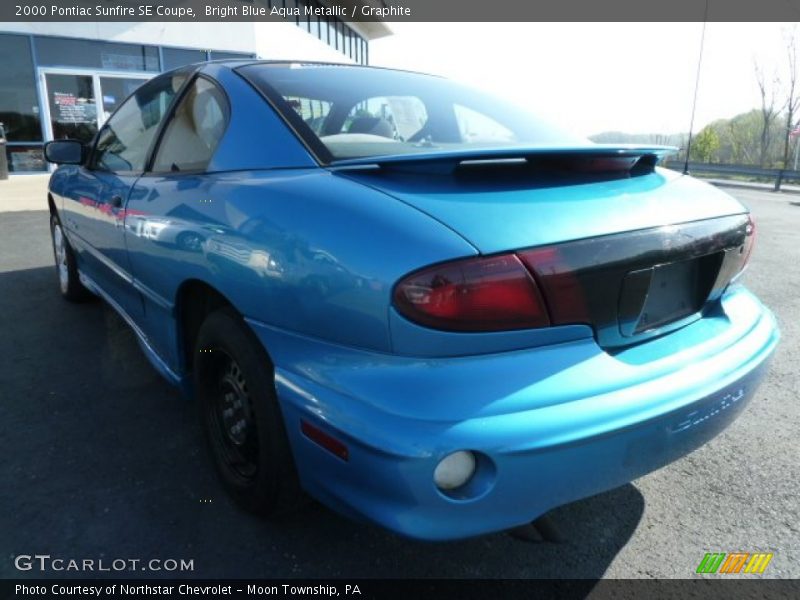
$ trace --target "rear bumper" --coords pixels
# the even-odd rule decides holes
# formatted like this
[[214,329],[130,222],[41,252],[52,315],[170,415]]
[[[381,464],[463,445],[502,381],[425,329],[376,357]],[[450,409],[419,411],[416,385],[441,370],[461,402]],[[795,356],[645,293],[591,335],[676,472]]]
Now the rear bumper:
[[[760,381],[779,336],[773,316],[747,291],[740,287],[723,298],[718,312],[667,336],[611,356],[588,339],[528,350],[458,358],[418,359],[351,350],[289,335],[253,321],[249,322],[274,357],[278,393],[302,483],[309,493],[341,512],[373,521],[407,536],[435,540],[459,538],[506,529],[529,521],[554,507],[619,486],[683,456],[714,437],[741,413]],[[443,495],[433,484],[433,471],[441,457],[463,448],[479,453],[478,470],[459,500]],[[347,462],[335,456],[301,434],[300,420],[308,421],[345,443],[350,453]]]

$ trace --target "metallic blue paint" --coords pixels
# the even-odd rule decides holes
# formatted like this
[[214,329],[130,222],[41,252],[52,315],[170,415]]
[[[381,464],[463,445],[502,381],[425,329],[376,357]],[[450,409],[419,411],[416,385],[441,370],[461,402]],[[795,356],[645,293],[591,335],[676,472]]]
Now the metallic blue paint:
[[[459,538],[519,525],[560,504],[619,485],[659,467],[710,439],[737,415],[750,397],[779,336],[773,317],[747,290],[733,284],[702,318],[664,336],[611,353],[598,346],[590,326],[571,325],[534,330],[466,334],[438,331],[410,323],[391,307],[392,286],[404,275],[421,267],[458,258],[746,212],[738,202],[710,186],[666,170],[628,179],[571,185],[526,187],[489,179],[469,186],[452,178],[320,166],[261,96],[223,62],[199,67],[226,90],[231,106],[231,120],[207,173],[118,175],[65,166],[53,173],[49,189],[77,257],[84,282],[108,300],[130,322],[155,368],[176,384],[186,380],[179,324],[182,293],[196,283],[214,288],[244,316],[273,359],[277,391],[302,483],[310,493],[340,511],[371,520],[406,535],[427,539]],[[431,477],[438,460],[460,448],[478,452],[479,471],[458,498],[438,492]],[[349,445],[350,457],[346,463],[300,434],[300,419],[308,420]],[[108,204],[113,194],[123,195],[123,207]]]
[[655,173],[632,178],[564,186],[535,187],[529,181],[506,183],[487,179],[477,184],[472,180],[454,182],[451,178],[423,177],[413,173],[386,174],[342,172],[346,176],[368,185],[374,185],[390,195],[421,210],[458,231],[483,253],[487,254],[509,250],[550,244],[626,231],[635,230],[747,212],[737,200],[720,190],[702,182],[665,169],[657,169]]
[[595,155],[600,151],[604,151],[610,156],[620,158],[637,158],[645,154],[652,154],[661,159],[677,153],[678,147],[662,146],[648,146],[629,144],[597,144],[588,142],[581,145],[569,144],[525,145],[515,144],[508,147],[487,147],[476,150],[467,148],[451,149],[438,149],[425,152],[418,150],[409,154],[402,154],[371,156],[347,159],[337,159],[330,164],[334,167],[348,167],[362,165],[383,164],[404,165],[429,163],[433,161],[443,163],[465,160],[475,161],[480,160],[511,160],[521,157],[535,157],[540,154],[550,156],[554,154],[571,155]]
[[[351,516],[364,518],[413,537],[432,540],[459,538],[505,529],[530,521],[552,508],[620,485],[660,467],[705,443],[731,422],[751,398],[779,337],[772,315],[747,291],[739,288],[725,296],[720,314],[694,323],[672,334],[610,356],[590,338],[527,350],[453,358],[416,358],[374,353],[319,342],[251,321],[257,335],[272,352],[276,365],[276,382],[303,485],[316,497]],[[457,501],[436,490],[432,477],[437,462],[454,450],[467,449],[481,453],[486,477],[476,496]],[[348,445],[350,457],[346,464],[300,435],[300,420],[308,418]]]

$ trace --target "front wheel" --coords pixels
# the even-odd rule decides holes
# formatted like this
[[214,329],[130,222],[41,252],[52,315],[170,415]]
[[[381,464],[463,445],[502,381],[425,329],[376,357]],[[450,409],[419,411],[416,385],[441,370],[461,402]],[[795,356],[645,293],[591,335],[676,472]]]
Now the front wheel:
[[65,235],[58,216],[53,213],[50,223],[55,262],[59,283],[59,287],[62,297],[73,302],[82,302],[93,296],[80,282],[74,253]]
[[194,352],[194,384],[202,422],[215,465],[225,487],[238,503],[250,512],[265,515],[283,512],[302,504],[303,499],[274,386],[272,364],[264,348],[238,314],[228,308],[210,313],[200,328]]

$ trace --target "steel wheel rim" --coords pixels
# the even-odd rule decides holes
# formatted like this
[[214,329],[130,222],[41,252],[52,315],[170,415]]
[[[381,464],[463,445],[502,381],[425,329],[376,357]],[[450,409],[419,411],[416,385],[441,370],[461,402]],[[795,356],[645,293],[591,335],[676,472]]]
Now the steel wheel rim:
[[241,368],[235,360],[223,350],[215,349],[211,353],[214,358],[214,376],[210,401],[208,409],[210,414],[213,441],[226,468],[234,475],[249,482],[254,479],[258,470],[258,439],[251,397]]
[[63,233],[59,224],[54,224],[53,238],[56,262],[56,266],[58,271],[59,281],[62,292],[66,292],[69,285],[69,272],[67,260],[67,253],[66,242]]

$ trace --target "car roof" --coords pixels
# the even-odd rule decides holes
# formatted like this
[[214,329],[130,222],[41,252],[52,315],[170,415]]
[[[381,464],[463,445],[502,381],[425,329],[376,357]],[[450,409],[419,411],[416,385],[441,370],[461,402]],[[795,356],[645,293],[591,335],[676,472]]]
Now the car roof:
[[282,65],[286,66],[297,65],[307,65],[360,68],[389,71],[394,71],[408,73],[414,73],[438,77],[437,75],[413,70],[343,62],[309,60],[299,59],[295,60],[289,59],[264,59],[248,58],[232,59],[228,58],[200,62],[193,65],[199,68],[209,65],[220,65],[234,69],[242,67],[261,64],[268,65]]

